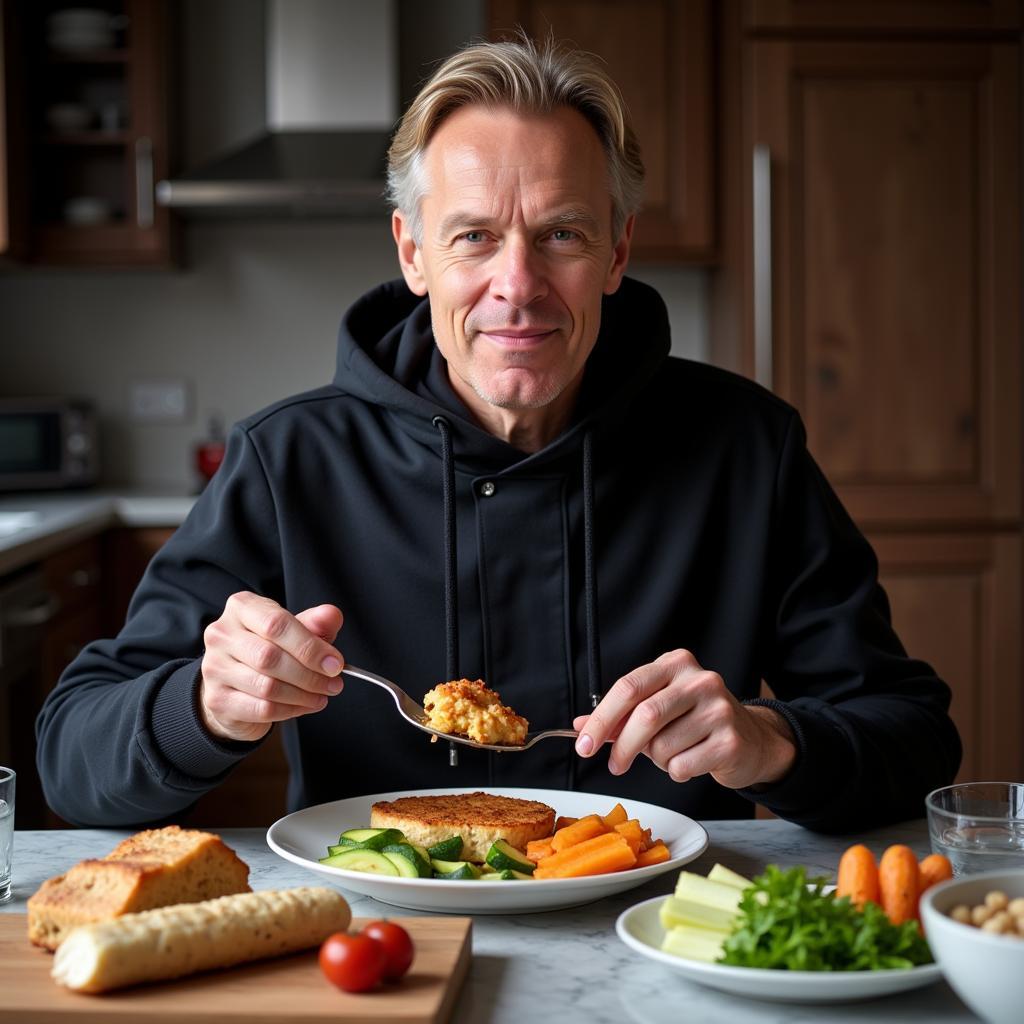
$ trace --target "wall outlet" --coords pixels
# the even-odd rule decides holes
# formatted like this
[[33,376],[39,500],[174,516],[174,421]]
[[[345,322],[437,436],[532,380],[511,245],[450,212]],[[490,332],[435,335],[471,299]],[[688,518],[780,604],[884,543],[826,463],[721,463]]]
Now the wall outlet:
[[188,384],[184,379],[134,381],[130,386],[130,412],[132,419],[141,421],[184,422],[188,417]]

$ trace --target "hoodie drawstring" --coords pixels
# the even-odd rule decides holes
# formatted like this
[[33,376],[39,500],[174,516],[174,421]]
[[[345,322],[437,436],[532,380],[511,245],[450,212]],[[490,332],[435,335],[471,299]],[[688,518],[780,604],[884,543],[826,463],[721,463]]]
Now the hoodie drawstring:
[[[431,420],[441,437],[445,576],[446,672],[448,680],[460,678],[459,666],[455,478],[450,423],[442,416],[438,415]],[[582,453],[584,521],[584,577],[587,654],[588,692],[591,708],[596,707],[602,697],[601,676],[601,655],[598,628],[598,614],[594,557],[594,511],[593,446],[592,431],[584,433]],[[449,743],[449,760],[451,765],[457,765],[457,751],[454,743]]]
[[596,707],[601,698],[601,657],[598,627],[598,616],[594,562],[594,495],[592,453],[592,432],[588,430],[583,438],[583,470],[585,603],[589,696],[592,708]]
[[[446,637],[446,679],[453,680],[460,679],[459,664],[456,525],[455,504],[455,475],[449,422],[440,415],[433,417],[432,423],[440,433],[442,453],[443,516],[445,569],[444,586]],[[459,763],[456,743],[449,741],[449,764],[454,767]]]

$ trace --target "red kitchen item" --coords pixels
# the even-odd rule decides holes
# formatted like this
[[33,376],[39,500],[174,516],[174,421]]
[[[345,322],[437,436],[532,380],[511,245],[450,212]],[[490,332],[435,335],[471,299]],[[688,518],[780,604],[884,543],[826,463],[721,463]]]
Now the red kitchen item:
[[210,420],[207,438],[199,443],[195,449],[195,466],[201,478],[201,482],[204,487],[211,479],[223,461],[225,450],[225,442],[223,428],[218,417],[214,416]]

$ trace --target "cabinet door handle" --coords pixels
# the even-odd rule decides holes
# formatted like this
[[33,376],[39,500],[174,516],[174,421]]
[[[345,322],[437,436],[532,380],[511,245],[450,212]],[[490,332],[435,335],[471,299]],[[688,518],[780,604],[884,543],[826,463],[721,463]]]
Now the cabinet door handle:
[[149,228],[153,226],[154,216],[153,156],[151,138],[141,137],[136,140],[135,147],[136,173],[136,208],[137,224],[139,228]]
[[771,155],[769,146],[761,144],[754,147],[752,167],[753,205],[753,296],[754,358],[755,380],[771,390],[773,384],[772,287],[771,164]]

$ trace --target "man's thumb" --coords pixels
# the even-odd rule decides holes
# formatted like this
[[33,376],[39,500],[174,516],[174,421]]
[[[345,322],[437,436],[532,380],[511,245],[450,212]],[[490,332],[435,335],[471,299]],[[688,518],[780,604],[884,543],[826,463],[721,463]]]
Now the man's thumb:
[[296,619],[309,630],[329,643],[333,642],[342,625],[343,619],[343,614],[335,605],[323,604],[302,611],[296,615]]

